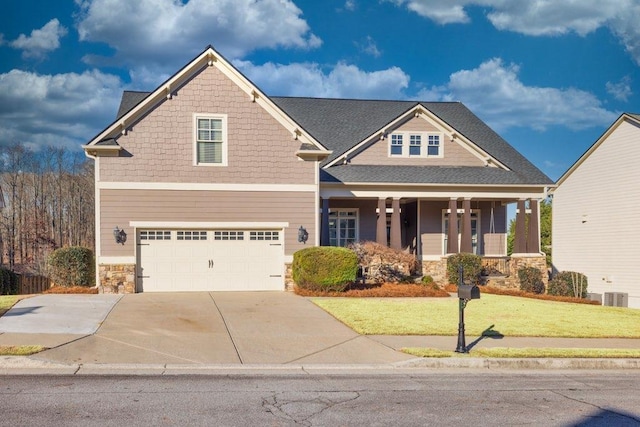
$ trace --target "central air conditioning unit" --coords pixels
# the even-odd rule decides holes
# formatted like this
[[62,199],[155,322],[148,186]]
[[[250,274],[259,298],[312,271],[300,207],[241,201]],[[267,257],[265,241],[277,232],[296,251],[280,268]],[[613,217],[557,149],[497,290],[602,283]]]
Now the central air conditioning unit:
[[616,292],[605,292],[604,295],[604,306],[623,307],[628,307],[628,293]]

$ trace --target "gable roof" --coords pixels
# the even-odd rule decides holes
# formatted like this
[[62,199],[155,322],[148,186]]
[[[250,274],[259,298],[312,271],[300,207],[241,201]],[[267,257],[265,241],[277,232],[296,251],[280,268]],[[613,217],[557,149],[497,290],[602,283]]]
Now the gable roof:
[[325,147],[307,133],[289,116],[276,105],[255,85],[212,47],[209,46],[181,69],[151,92],[137,92],[129,91],[124,93],[115,121],[97,135],[87,144],[83,147],[87,153],[94,153],[100,150],[111,151],[119,146],[116,141],[119,134],[125,134],[131,125],[165,99],[171,99],[174,92],[178,90],[194,75],[205,67],[214,65],[248,95],[248,99],[259,104],[292,134],[292,138],[300,140],[301,144],[309,144],[315,147],[313,151],[318,158],[324,158],[329,154]]
[[[520,177],[518,181],[540,184],[552,184],[551,180],[460,102],[428,102],[334,99],[279,97],[270,98],[312,135],[333,152],[324,163],[326,165],[341,157],[354,146],[382,130],[398,118],[411,112],[420,106],[450,126],[457,132]],[[406,166],[395,166],[400,169]]]
[[590,155],[603,143],[618,126],[626,120],[629,120],[639,126],[640,126],[640,114],[628,113],[623,113],[618,118],[584,153],[572,164],[569,168],[556,182],[556,187],[560,186]]

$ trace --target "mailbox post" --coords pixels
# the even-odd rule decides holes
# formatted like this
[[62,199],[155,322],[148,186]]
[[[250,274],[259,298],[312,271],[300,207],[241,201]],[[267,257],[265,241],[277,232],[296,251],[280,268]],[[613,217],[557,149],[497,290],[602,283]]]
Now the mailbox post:
[[464,285],[464,270],[462,265],[459,265],[458,270],[459,277],[458,280],[459,314],[458,339],[457,347],[455,352],[462,353],[468,353],[466,346],[465,337],[464,310],[468,301],[472,299],[480,299],[480,292],[477,285]]

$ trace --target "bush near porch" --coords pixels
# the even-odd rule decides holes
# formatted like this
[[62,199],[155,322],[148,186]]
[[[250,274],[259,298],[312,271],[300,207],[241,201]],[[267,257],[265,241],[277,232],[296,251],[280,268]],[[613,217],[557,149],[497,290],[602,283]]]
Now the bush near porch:
[[395,283],[404,281],[409,277],[417,273],[420,269],[419,263],[414,255],[403,251],[393,249],[375,242],[369,241],[352,243],[349,248],[355,252],[358,258],[358,262],[363,271],[363,276],[376,283]]
[[312,247],[303,249],[294,253],[292,267],[292,277],[297,286],[303,289],[314,291],[318,291],[339,292],[344,291],[349,284],[355,282],[358,268],[358,258],[354,252],[346,248],[340,247],[325,246],[323,247]]

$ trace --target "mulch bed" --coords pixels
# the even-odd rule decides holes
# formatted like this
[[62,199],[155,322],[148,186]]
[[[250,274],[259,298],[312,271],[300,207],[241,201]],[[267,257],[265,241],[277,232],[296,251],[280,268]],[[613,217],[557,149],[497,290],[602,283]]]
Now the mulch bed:
[[449,293],[443,289],[417,284],[398,284],[394,283],[372,284],[359,284],[351,285],[345,292],[330,292],[312,291],[295,287],[294,292],[298,295],[308,297],[450,297]]
[[[480,286],[480,292],[482,293],[499,295],[514,296],[528,298],[551,301],[565,302],[586,304],[601,305],[598,301],[594,301],[582,298],[559,296],[544,294],[537,294],[525,292],[517,289],[507,289],[490,286]],[[444,287],[449,292],[457,292],[457,285],[453,284],[449,284]]]
[[43,294],[98,294],[98,287],[87,287],[77,286],[71,287],[55,286],[43,292]]

